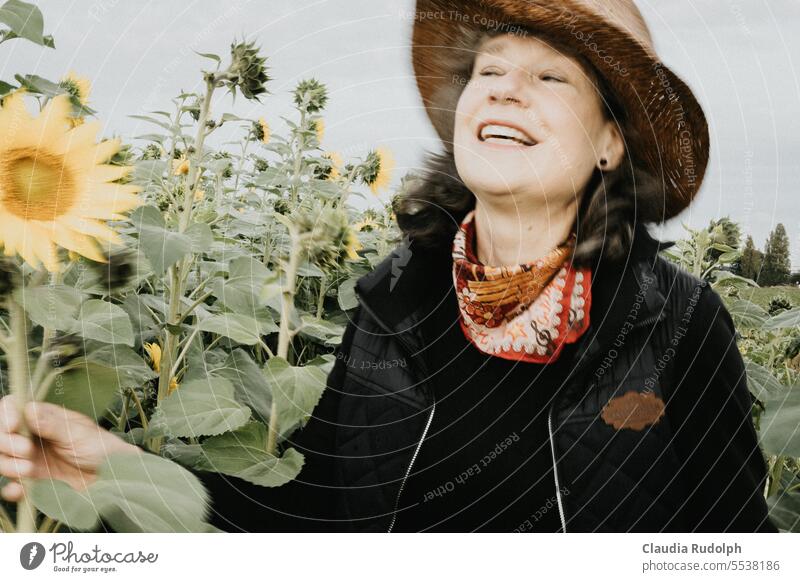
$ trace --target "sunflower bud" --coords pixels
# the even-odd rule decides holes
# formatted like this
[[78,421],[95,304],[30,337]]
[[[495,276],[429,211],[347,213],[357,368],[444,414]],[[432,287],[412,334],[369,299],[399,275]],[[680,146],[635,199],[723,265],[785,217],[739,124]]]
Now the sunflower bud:
[[253,159],[254,164],[254,168],[256,172],[264,172],[269,168],[269,164],[267,160],[256,156],[254,156]]
[[279,199],[274,202],[273,207],[274,212],[278,214],[285,215],[289,213],[289,202],[283,199]]
[[267,92],[265,85],[270,79],[267,73],[265,64],[266,58],[259,55],[259,50],[254,43],[241,43],[231,45],[231,64],[227,72],[227,84],[234,93],[238,86],[245,98],[258,100],[260,94]]
[[358,259],[356,251],[362,248],[354,231],[350,228],[348,218],[344,211],[326,204],[301,207],[293,216],[296,225],[300,233],[306,235],[303,239],[302,247],[303,257],[323,268],[332,268],[343,265],[346,258]]
[[160,160],[162,155],[162,148],[157,144],[153,143],[146,146],[143,151],[141,158],[143,160]]
[[[232,162],[229,162],[224,168],[222,172],[222,178],[229,178],[232,176],[233,166]],[[222,151],[217,152],[213,155],[213,159],[217,160],[226,159],[230,159],[231,157],[230,153]]]
[[307,113],[316,113],[324,108],[328,99],[326,86],[315,79],[302,80],[297,86],[294,93],[294,100],[296,105]]

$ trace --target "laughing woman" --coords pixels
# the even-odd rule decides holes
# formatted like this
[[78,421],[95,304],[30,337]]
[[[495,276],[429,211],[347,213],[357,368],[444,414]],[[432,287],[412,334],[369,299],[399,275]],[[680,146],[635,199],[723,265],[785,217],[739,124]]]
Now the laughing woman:
[[[699,189],[708,160],[709,140],[704,113],[689,88],[657,59],[646,24],[632,1],[418,0],[414,27],[413,62],[425,108],[442,141],[443,152],[431,156],[425,175],[399,202],[395,211],[406,241],[356,285],[360,303],[345,334],[326,391],[311,420],[292,442],[307,456],[297,481],[271,492],[219,474],[204,477],[213,494],[216,526],[227,530],[420,531],[773,531],[762,494],[767,472],[750,417],[752,403],[730,316],[715,291],[657,254],[666,246],[650,236],[645,224],[662,222],[685,210]],[[0,441],[6,455],[17,438],[7,427]],[[14,482],[3,494],[14,499],[22,492]],[[106,446],[107,433],[86,440]],[[79,452],[94,459],[88,443]]]

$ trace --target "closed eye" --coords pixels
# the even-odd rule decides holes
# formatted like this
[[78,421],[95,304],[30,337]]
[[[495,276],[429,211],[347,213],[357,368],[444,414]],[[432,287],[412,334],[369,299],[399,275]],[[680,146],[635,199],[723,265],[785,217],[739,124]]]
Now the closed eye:
[[558,77],[548,73],[546,73],[541,76],[542,81],[552,80],[561,83],[567,82],[562,78]]
[[481,77],[482,76],[491,76],[496,75],[498,76],[503,74],[503,71],[495,67],[492,67],[484,69],[480,72]]

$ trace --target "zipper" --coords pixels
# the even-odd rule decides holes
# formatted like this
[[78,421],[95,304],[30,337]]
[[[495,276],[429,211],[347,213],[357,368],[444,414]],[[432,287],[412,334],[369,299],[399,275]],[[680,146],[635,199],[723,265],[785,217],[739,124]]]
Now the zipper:
[[399,506],[400,498],[415,461],[431,423],[435,410],[435,399],[433,404],[424,429],[405,474],[400,486],[396,499],[391,522],[387,531],[387,533],[391,533],[396,521],[397,513]]
[[665,314],[663,311],[658,314],[637,322],[632,329],[636,329],[659,321],[664,318]]
[[554,438],[552,426],[552,418],[553,406],[552,404],[548,411],[548,429],[553,467],[553,471],[556,491],[557,504],[563,533],[567,533],[564,507],[561,495],[555,452]]
[[[428,431],[432,421],[436,404],[435,395],[431,390],[432,406],[424,428],[402,480],[396,497],[391,520],[387,533],[391,533],[396,521],[401,495]],[[360,304],[367,312],[378,324],[386,332],[394,335],[395,339],[401,344],[407,353],[410,361],[415,361],[412,355],[413,350],[410,347],[408,343],[401,339],[402,336],[385,324],[367,304],[356,288],[356,293],[360,300]],[[428,369],[424,362],[420,359],[417,364],[423,374],[422,377],[428,378]]]

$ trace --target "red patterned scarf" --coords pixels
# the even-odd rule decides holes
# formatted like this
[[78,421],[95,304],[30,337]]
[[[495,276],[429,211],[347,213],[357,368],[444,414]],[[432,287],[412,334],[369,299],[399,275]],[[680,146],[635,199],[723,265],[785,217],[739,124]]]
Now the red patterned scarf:
[[460,322],[464,334],[477,348],[486,353],[508,359],[536,363],[548,363],[557,360],[564,343],[574,343],[588,329],[591,304],[591,270],[587,268],[575,269],[570,261],[576,240],[575,232],[563,243],[539,259],[520,265],[495,267],[482,265],[477,258],[475,248],[474,209],[464,219],[453,241],[453,277],[461,315]]

